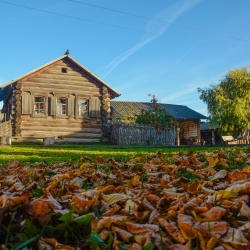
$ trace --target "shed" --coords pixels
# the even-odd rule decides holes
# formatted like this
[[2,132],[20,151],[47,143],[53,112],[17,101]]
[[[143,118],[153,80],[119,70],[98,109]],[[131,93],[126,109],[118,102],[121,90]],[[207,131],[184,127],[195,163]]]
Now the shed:
[[[181,129],[179,134],[180,138],[181,145],[192,144],[199,144],[201,139],[200,132],[200,119],[207,119],[207,117],[191,109],[184,105],[164,104],[160,102],[161,107],[165,108],[168,112],[176,118],[178,122],[177,127]],[[111,117],[115,117],[119,115],[124,117],[131,115],[136,115],[140,114],[142,109],[149,110],[153,109],[152,102],[139,102],[117,101],[111,101]]]

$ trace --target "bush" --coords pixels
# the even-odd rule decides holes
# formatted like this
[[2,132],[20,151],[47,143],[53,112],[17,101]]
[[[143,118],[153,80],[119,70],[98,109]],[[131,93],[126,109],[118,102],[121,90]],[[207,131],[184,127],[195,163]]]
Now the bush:
[[149,125],[154,126],[157,130],[159,134],[163,128],[164,129],[171,127],[171,126],[176,124],[176,119],[169,113],[168,113],[166,109],[162,108],[158,101],[155,97],[155,95],[148,94],[150,95],[148,96],[152,96],[152,98],[151,100],[153,109],[151,110],[142,110],[141,114],[140,115],[136,115],[136,123],[145,125]]

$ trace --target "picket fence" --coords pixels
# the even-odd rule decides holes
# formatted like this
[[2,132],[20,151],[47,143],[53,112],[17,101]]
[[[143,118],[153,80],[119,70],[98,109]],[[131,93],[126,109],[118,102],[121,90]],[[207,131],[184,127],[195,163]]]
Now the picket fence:
[[112,125],[111,123],[111,143],[118,145],[160,145],[173,146],[175,145],[176,135],[175,127],[169,128],[163,130],[159,133],[158,134],[157,129],[151,126],[144,126],[136,124],[113,123]]

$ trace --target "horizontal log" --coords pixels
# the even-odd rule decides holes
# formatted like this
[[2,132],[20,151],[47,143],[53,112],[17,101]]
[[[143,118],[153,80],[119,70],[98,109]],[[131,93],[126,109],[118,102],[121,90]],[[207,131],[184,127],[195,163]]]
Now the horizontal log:
[[84,123],[86,124],[74,123],[63,124],[52,122],[45,123],[29,122],[22,122],[22,126],[28,127],[33,126],[33,127],[42,126],[46,128],[54,127],[56,128],[61,127],[65,128],[63,127],[80,128],[78,129],[85,128],[100,128],[101,126],[101,124],[93,123]]
[[88,133],[86,132],[96,133],[100,133],[103,131],[99,128],[78,128],[60,127],[49,127],[45,128],[44,126],[28,126],[24,127],[22,123],[21,128],[22,132],[33,131],[33,132],[36,131],[39,133],[43,133],[44,131],[56,133],[57,132],[78,133],[76,132]]
[[[75,73],[73,74],[69,73],[65,74],[59,73],[61,74],[54,74],[44,73],[40,74],[36,77],[33,78],[39,78],[43,79],[43,78],[47,79],[51,79],[52,77],[52,79],[65,80],[65,79],[72,80],[76,80],[88,82],[92,84],[93,83],[88,80],[88,79],[84,77],[80,74],[76,73],[75,75]],[[32,77],[31,79],[33,79]]]
[[107,87],[103,87],[103,94],[107,94],[108,92],[108,91]]
[[65,88],[60,89],[56,89],[51,87],[52,88],[39,88],[32,86],[34,87],[29,86],[31,87],[26,87],[24,90],[24,92],[27,92],[32,91],[30,92],[35,94],[33,95],[45,95],[49,93],[52,93],[57,95],[64,94],[66,98],[67,96],[66,94],[70,95],[71,94],[75,94],[80,96],[78,97],[82,97],[82,96],[87,98],[94,97],[98,97],[100,96],[98,91],[80,91],[76,89],[71,87],[72,88],[65,89]]
[[27,131],[22,131],[22,136],[25,137],[33,137],[40,138],[55,137],[59,137],[76,138],[100,138],[102,137],[102,133],[97,134],[91,133],[74,133],[72,134],[64,132],[57,133],[43,132],[42,137],[40,133],[36,132],[30,133],[25,132]]
[[50,84],[53,83],[60,84],[65,83],[70,83],[72,85],[79,84],[79,83],[84,85],[85,86],[97,86],[94,83],[87,81],[83,78],[81,79],[69,79],[65,77],[64,79],[59,79],[53,78],[53,76],[50,77],[52,78],[37,77],[30,79],[24,82],[22,88],[28,83],[26,82],[32,82],[37,83],[41,82]]
[[76,76],[81,75],[85,77],[87,77],[83,75],[85,74],[83,74],[78,71],[74,71],[69,68],[66,69],[68,69],[68,73],[63,73],[61,72],[61,68],[65,66],[63,66],[59,67],[55,68],[55,67],[50,69],[45,72],[45,73],[54,74],[56,74],[54,73],[64,75],[69,74],[74,75]]
[[50,88],[59,89],[64,89],[77,90],[82,91],[86,89],[86,90],[91,91],[96,91],[100,92],[98,86],[97,88],[94,84],[92,85],[88,85],[83,82],[80,82],[80,81],[73,84],[69,81],[65,82],[66,83],[58,82],[54,82],[56,81],[45,83],[47,82],[41,81],[42,82],[27,81],[25,85],[24,85],[22,89],[24,92],[25,88],[32,87]]
[[110,98],[110,94],[107,92],[108,93],[104,93],[102,96],[104,99],[109,98]]
[[76,143],[80,143],[95,142],[99,142],[102,140],[98,138],[97,139],[91,138],[82,139],[74,138],[62,138],[64,139],[59,139],[55,141],[57,142],[61,142]]
[[102,106],[102,108],[104,111],[108,111],[110,107],[109,106],[105,104],[105,105]]
[[46,123],[50,122],[54,124],[65,124],[69,125],[74,124],[98,124],[100,123],[100,119],[98,118],[93,118],[83,117],[79,116],[76,120],[74,117],[66,117],[68,116],[62,117],[57,117],[47,116],[46,118],[42,117],[37,117],[35,116],[31,117],[28,115],[22,115],[22,121],[33,122]]

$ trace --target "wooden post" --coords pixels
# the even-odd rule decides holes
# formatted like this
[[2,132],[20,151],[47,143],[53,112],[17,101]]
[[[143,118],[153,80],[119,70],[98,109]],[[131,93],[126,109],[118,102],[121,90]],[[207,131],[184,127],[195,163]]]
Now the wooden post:
[[176,131],[177,139],[177,146],[180,146],[180,137],[179,132],[180,134],[180,128],[177,127]]
[[6,137],[6,145],[11,145],[11,141],[12,141],[11,137]]
[[101,114],[102,124],[102,131],[103,133],[102,138],[102,142],[106,142],[110,141],[110,137],[109,130],[108,125],[109,127],[110,112],[111,111],[110,106],[110,95],[107,88],[105,87],[103,87],[102,92],[102,105],[101,110],[102,110]]
[[201,145],[202,144],[201,141],[201,135],[200,124],[200,120],[198,120],[197,123],[197,128],[198,140],[198,144]]
[[214,130],[212,130],[212,145],[215,145],[215,137]]
[[55,138],[53,137],[50,137],[43,139],[43,145],[46,146],[53,145],[55,141]]
[[6,137],[0,137],[0,144],[2,145],[6,145]]

